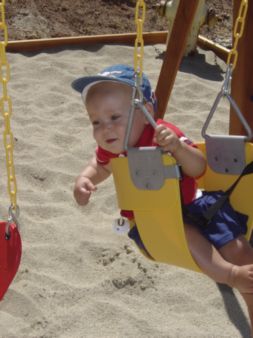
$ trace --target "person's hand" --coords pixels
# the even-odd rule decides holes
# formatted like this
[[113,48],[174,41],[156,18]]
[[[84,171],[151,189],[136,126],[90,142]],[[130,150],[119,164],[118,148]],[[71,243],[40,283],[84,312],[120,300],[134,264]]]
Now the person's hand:
[[83,176],[79,176],[76,181],[74,189],[74,195],[75,199],[78,204],[83,206],[88,204],[90,197],[92,192],[96,191],[98,189],[96,187],[88,177]]
[[174,153],[181,147],[181,143],[179,139],[175,133],[169,128],[163,125],[158,125],[155,130],[154,140],[163,150],[164,151],[169,152],[173,154]]

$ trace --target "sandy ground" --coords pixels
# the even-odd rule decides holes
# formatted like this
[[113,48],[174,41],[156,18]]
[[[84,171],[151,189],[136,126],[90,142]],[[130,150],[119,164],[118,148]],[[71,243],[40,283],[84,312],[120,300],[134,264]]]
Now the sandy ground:
[[[219,286],[203,275],[168,265],[151,262],[144,258],[129,240],[113,233],[111,224],[118,215],[118,211],[114,188],[111,179],[101,185],[86,208],[78,207],[73,200],[72,193],[74,179],[93,152],[94,146],[90,126],[78,93],[73,92],[70,85],[73,80],[81,75],[94,74],[113,61],[132,64],[133,48],[124,46],[97,46],[88,48],[52,50],[37,54],[8,54],[12,76],[9,89],[13,102],[13,117],[12,124],[15,137],[15,158],[18,187],[18,203],[21,209],[23,256],[18,274],[0,305],[0,338],[48,338],[119,337],[226,338],[250,337],[246,309],[238,293],[224,286]],[[200,131],[212,103],[222,84],[224,65],[212,53],[200,51],[194,58],[186,58],[181,65],[166,115],[169,120],[175,123],[191,137],[200,141]],[[162,61],[159,56],[164,49],[164,45],[146,46],[144,67],[155,87]],[[227,130],[228,115],[222,102],[223,113],[218,112],[212,126],[218,134]],[[6,193],[6,176],[0,175],[1,215],[5,217],[9,203]],[[3,150],[0,156],[0,172],[5,173]]]

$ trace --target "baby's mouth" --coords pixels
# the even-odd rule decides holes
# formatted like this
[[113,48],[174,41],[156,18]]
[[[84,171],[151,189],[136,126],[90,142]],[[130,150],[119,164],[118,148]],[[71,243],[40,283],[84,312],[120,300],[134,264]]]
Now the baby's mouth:
[[107,139],[106,142],[106,143],[110,144],[116,141],[118,139],[116,138],[109,138],[111,139]]

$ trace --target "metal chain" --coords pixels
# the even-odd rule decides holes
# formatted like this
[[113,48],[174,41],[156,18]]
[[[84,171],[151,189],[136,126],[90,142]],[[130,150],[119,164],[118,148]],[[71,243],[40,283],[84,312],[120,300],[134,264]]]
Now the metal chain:
[[0,37],[0,81],[2,85],[2,95],[0,99],[0,107],[4,120],[4,127],[3,138],[5,150],[6,158],[6,162],[8,181],[8,191],[10,199],[11,207],[15,212],[17,205],[17,188],[13,156],[14,141],[13,134],[11,130],[11,124],[10,119],[12,115],[12,102],[10,97],[8,94],[7,86],[10,79],[10,67],[6,55],[6,48],[8,41],[7,26],[5,20],[5,0],[1,0],[0,3],[0,12],[1,17],[0,26],[0,34],[2,34],[4,38]]
[[8,41],[7,26],[5,20],[5,0],[1,0],[3,1],[0,1],[0,12],[1,16],[0,27],[0,31],[4,32],[3,33],[4,38],[4,42],[5,46],[7,45]]
[[232,70],[234,70],[236,66],[238,57],[238,50],[237,50],[239,39],[242,37],[244,29],[248,6],[248,0],[242,0],[241,2],[239,11],[238,16],[236,20],[233,34],[234,36],[234,40],[233,47],[230,52],[228,56],[227,63],[227,65],[232,67]]
[[145,20],[146,10],[146,5],[144,0],[137,0],[135,12],[135,22],[137,31],[137,35],[135,40],[134,57],[134,66],[135,72],[140,80],[142,78],[143,68],[144,42],[143,37],[143,25]]
[[124,142],[124,148],[127,152],[128,147],[128,143],[132,128],[133,119],[135,110],[137,106],[137,102],[141,104],[141,109],[143,106],[143,94],[141,89],[143,69],[144,42],[143,37],[143,26],[145,19],[146,9],[146,5],[144,0],[137,0],[136,4],[135,13],[136,35],[134,47],[134,58],[135,86],[133,89],[131,103],[129,110],[129,115]]

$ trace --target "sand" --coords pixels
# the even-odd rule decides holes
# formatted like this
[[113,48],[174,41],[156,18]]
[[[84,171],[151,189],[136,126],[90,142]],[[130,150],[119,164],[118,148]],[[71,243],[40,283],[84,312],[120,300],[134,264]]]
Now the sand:
[[[94,145],[90,126],[79,96],[70,86],[71,81],[82,75],[94,74],[112,62],[132,64],[133,48],[124,46],[104,46],[100,45],[82,49],[60,49],[36,54],[8,54],[12,76],[9,89],[13,102],[13,114],[12,125],[15,136],[15,160],[18,185],[18,202],[21,212],[23,251],[21,266],[15,279],[0,305],[0,338],[16,338],[41,337],[45,338],[118,337],[226,338],[249,337],[249,328],[246,309],[239,294],[227,287],[218,285],[204,275],[168,265],[150,262],[141,255],[138,250],[127,237],[116,235],[112,230],[112,221],[119,216],[112,178],[102,184],[86,208],[78,207],[72,197],[72,189],[75,178],[93,153]],[[166,116],[194,139],[201,140],[201,128],[213,101],[222,83],[224,64],[211,53],[199,50],[199,54],[192,58],[185,59],[178,74]],[[145,69],[155,87],[161,65],[161,53],[165,50],[163,45],[145,47]],[[219,134],[227,130],[228,120],[225,104],[221,103],[223,112],[218,111],[211,127]],[[9,204],[6,189],[6,175],[1,174],[1,216],[5,217]],[[3,150],[0,159],[0,171],[5,173]]]

